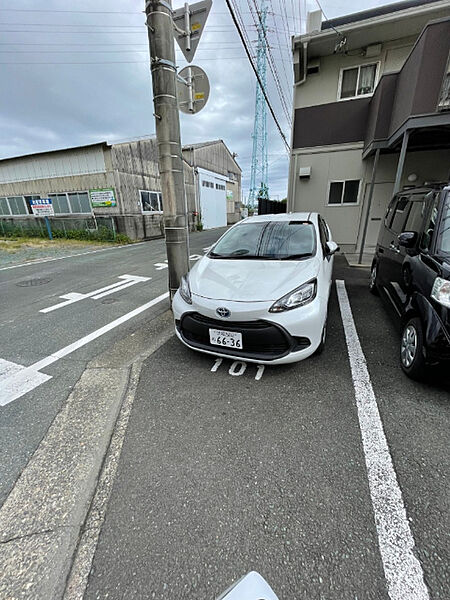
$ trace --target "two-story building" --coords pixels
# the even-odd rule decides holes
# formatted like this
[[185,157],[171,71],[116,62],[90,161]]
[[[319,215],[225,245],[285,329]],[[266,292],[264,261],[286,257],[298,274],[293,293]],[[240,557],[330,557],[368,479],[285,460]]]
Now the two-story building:
[[289,179],[288,211],[317,211],[324,215],[341,247],[348,252],[358,252],[365,238],[364,248],[370,251],[375,246],[381,221],[392,194],[406,186],[420,185],[428,181],[447,181],[450,177],[450,83],[449,62],[450,40],[450,3],[446,0],[409,0],[322,22],[322,12],[309,13],[306,33],[293,38],[295,84],[294,93],[294,120]]

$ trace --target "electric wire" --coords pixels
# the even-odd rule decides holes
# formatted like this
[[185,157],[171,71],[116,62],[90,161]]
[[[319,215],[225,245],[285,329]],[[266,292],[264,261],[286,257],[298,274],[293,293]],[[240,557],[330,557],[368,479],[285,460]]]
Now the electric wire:
[[[279,76],[277,68],[274,62],[274,58],[270,46],[265,29],[262,25],[261,13],[258,8],[256,0],[253,0],[253,4],[258,17],[259,26],[263,32],[266,48],[266,57],[267,55],[270,70],[275,81],[282,108],[289,126],[292,126],[290,110],[288,102],[286,99],[282,85]],[[258,26],[255,15],[253,13],[250,0],[247,1],[251,12],[256,25]]]
[[244,35],[241,30],[234,11],[231,5],[231,0],[225,0],[231,16],[243,45],[249,61],[260,86],[270,112],[275,123],[279,133],[283,141],[288,152],[290,151],[290,147],[285,136],[278,120],[276,116],[271,103],[269,99],[266,91],[263,85],[253,59],[247,46]]

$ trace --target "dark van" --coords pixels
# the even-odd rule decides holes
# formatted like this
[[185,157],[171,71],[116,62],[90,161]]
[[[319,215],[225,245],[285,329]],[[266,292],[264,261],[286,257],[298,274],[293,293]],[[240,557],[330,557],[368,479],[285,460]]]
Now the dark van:
[[381,226],[376,251],[371,270],[369,289],[372,293],[380,293],[394,308],[398,315],[401,326],[400,361],[403,371],[414,380],[422,378],[428,365],[450,360],[450,184],[438,184],[434,186],[404,190],[396,195],[391,201]]

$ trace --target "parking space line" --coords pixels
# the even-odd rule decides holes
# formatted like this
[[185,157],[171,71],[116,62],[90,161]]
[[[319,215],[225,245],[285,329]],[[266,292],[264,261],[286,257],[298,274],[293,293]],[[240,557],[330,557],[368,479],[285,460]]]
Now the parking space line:
[[407,517],[401,490],[399,486],[383,427],[365,358],[357,332],[344,281],[338,279],[336,283],[339,305],[343,323],[354,388],[369,484],[369,488],[373,507],[380,551],[389,594],[391,600],[429,600],[429,593],[424,581],[423,571],[420,563],[414,554],[414,541]]
[[4,406],[9,403],[19,398],[36,387],[48,380],[51,377],[40,372],[40,370],[50,365],[96,339],[162,301],[168,298],[169,293],[167,292],[159,296],[96,330],[28,367],[23,368],[0,381],[0,406]]

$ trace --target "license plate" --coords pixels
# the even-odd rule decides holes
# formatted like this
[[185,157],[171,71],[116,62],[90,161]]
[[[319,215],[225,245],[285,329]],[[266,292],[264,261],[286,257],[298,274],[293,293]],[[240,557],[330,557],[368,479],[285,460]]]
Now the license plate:
[[221,330],[215,329],[209,329],[210,341],[212,345],[224,346],[230,348],[235,348],[241,350],[243,349],[242,340],[242,333]]

